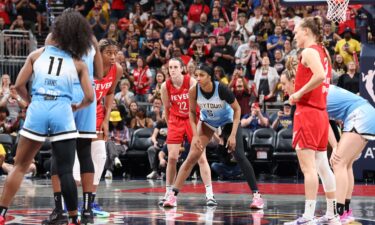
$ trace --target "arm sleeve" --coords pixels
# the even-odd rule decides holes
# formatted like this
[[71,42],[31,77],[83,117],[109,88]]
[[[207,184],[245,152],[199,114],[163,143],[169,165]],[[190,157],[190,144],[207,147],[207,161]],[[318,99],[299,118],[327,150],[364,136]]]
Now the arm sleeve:
[[230,91],[228,87],[222,84],[219,84],[218,89],[219,96],[221,100],[225,100],[228,104],[232,104],[235,100],[235,97],[232,91]]

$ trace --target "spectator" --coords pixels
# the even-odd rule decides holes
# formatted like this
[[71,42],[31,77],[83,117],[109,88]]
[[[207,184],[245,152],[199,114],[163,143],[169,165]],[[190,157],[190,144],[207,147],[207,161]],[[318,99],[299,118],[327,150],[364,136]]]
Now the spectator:
[[0,17],[0,32],[8,28],[8,26],[5,22],[4,18]]
[[240,33],[243,37],[245,42],[247,42],[249,38],[252,34],[251,26],[247,24],[247,18],[245,13],[239,13],[238,17],[237,26],[236,30],[240,32]]
[[162,83],[166,80],[165,75],[159,70],[158,70],[155,77],[154,81],[151,88],[150,89],[149,102],[153,102],[154,100],[154,99],[162,97],[160,92]]
[[192,57],[192,58],[197,64],[201,63],[205,63],[207,58],[208,58],[210,52],[209,51],[206,46],[203,38],[197,38],[193,40],[188,50],[188,55]]
[[284,60],[286,60],[290,57],[296,57],[297,55],[297,51],[296,49],[292,47],[292,42],[289,40],[285,40],[284,45]]
[[291,107],[289,101],[285,101],[283,106],[283,110],[278,111],[276,120],[273,122],[271,127],[275,130],[278,131],[285,128],[292,129],[293,123],[292,125]]
[[233,48],[234,50],[238,49],[239,46],[243,44],[242,43],[241,36],[239,32],[235,32],[233,36],[231,36],[227,44]]
[[194,3],[190,6],[187,16],[188,14],[188,26],[190,26],[195,23],[199,23],[201,14],[204,13],[207,15],[209,15],[210,11],[209,7],[206,5],[205,6],[204,0],[194,0]]
[[217,7],[213,7],[211,13],[211,15],[209,21],[210,24],[213,28],[214,29],[219,27],[219,21],[221,17],[220,16],[220,8]]
[[271,60],[274,60],[275,58],[274,54],[277,49],[282,51],[284,48],[284,43],[286,39],[286,37],[282,35],[282,29],[280,25],[275,26],[274,35],[269,36],[267,42],[267,51],[270,53],[268,54]]
[[241,118],[245,115],[251,114],[250,113],[250,109],[249,105],[251,100],[252,95],[252,91],[250,87],[249,86],[248,81],[243,77],[238,77],[235,82],[234,87],[231,88],[241,108]]
[[130,78],[128,67],[131,65],[126,61],[125,56],[123,51],[118,51],[116,57],[116,62],[117,62],[122,66],[123,70],[123,75],[121,79],[127,79],[130,81],[128,82],[133,82],[133,78],[131,76]]
[[153,123],[152,119],[146,116],[146,109],[143,107],[139,107],[136,115],[135,118],[132,119],[130,124],[130,128],[134,129],[135,130],[141,128],[151,128],[153,127]]
[[[147,54],[147,56],[146,61],[151,70],[154,71],[158,68],[160,68],[166,61],[166,56],[165,58],[166,53],[165,51],[161,49],[161,46],[159,42],[155,41],[152,45],[152,49],[150,53]],[[155,73],[156,72],[152,73],[155,74]]]
[[[225,20],[223,19],[225,18],[220,18],[218,21],[218,27],[213,30],[212,34],[216,36],[219,35],[228,33],[230,31],[230,27],[229,24],[227,24]],[[237,30],[237,35],[235,36],[239,36],[240,35],[238,31]]]
[[341,37],[337,34],[332,31],[332,27],[331,22],[329,22],[327,21],[324,26],[323,31],[323,43],[325,47],[329,52],[332,57],[335,53],[335,46],[337,41],[341,40]]
[[130,13],[129,16],[130,21],[134,24],[142,27],[146,24],[149,18],[149,14],[147,12],[143,12],[143,10],[140,4],[138,3],[137,3],[134,5],[133,12]]
[[[28,32],[22,34],[22,33],[17,35],[17,37],[5,37],[5,43],[6,43],[9,54],[17,56],[26,56],[28,51],[29,51],[30,41]],[[12,30],[23,31],[27,31],[24,21],[21,15],[18,15],[16,19],[12,24],[9,29]]]
[[197,67],[197,66],[196,62],[192,61],[190,61],[187,66],[187,74],[185,75],[188,75],[192,77],[195,77],[195,71]]
[[[80,12],[84,17],[86,17],[90,11],[94,6],[95,4],[93,0],[77,0],[73,5],[76,11]],[[113,9],[113,7],[110,8]],[[113,0],[115,1],[117,0]]]
[[171,5],[171,1],[169,0],[154,0],[154,5],[153,9],[152,16],[156,18],[157,20],[162,21],[166,19],[168,15],[168,5]]
[[15,89],[14,85],[11,85],[10,88],[9,94],[4,95],[1,99],[0,102],[0,106],[2,106],[6,107],[9,111],[9,116],[8,114],[9,119],[12,123],[17,120],[18,114],[21,108],[25,108],[27,105],[27,103],[18,95],[16,90]]
[[284,71],[285,67],[285,60],[283,56],[282,51],[278,49],[278,50],[275,51],[275,59],[273,65],[273,66],[276,70],[279,76],[280,76],[283,71]]
[[286,40],[292,41],[294,37],[292,30],[291,31],[288,27],[288,20],[286,18],[282,18],[284,19],[281,19],[280,24],[281,29],[282,27],[282,35],[286,37]]
[[357,68],[355,62],[352,61],[348,63],[348,69],[347,73],[344,74],[339,77],[337,85],[338,86],[351,92],[355,94],[359,94],[359,80],[360,75],[357,71]]
[[96,0],[94,4],[94,6],[89,12],[86,17],[90,22],[90,20],[94,15],[94,11],[96,11],[105,18],[106,22],[106,24],[108,23],[110,18],[109,17],[109,10],[110,8],[109,3],[105,2],[104,1],[104,4],[102,0]]
[[130,136],[129,131],[125,124],[123,119],[122,119],[119,111],[111,111],[109,121],[109,139],[106,143],[107,157],[105,165],[105,169],[107,170],[105,177],[110,179],[112,176],[112,172],[114,171],[114,167],[121,167],[122,164],[119,158],[120,156],[125,155],[126,151],[127,151],[130,140]]
[[247,23],[247,26],[250,31],[253,31],[256,24],[259,24],[257,23],[261,22],[262,18],[262,14],[261,9],[262,8],[258,7],[254,9],[254,16],[251,16]]
[[186,40],[189,35],[187,27],[183,25],[183,21],[181,17],[176,17],[174,20],[175,27],[181,32],[183,36],[185,41],[186,41]]
[[12,132],[11,129],[12,125],[11,122],[8,117],[9,117],[9,113],[8,109],[4,106],[0,106],[0,133],[8,133],[8,134]]
[[345,66],[348,62],[353,61],[355,61],[353,57],[355,53],[358,56],[361,49],[361,44],[356,40],[352,38],[352,31],[350,28],[346,28],[343,34],[344,35],[344,39],[339,40],[337,43],[335,47],[335,52],[339,54],[343,57],[343,59]]
[[224,70],[226,74],[231,74],[233,70],[233,65],[234,59],[233,54],[234,56],[234,51],[232,47],[227,45],[226,44],[226,40],[224,35],[219,35],[217,38],[217,45],[211,49],[211,55],[213,62],[213,66],[221,66]]
[[5,96],[3,95],[9,94],[10,90],[10,76],[8,74],[4,74],[1,76],[0,89],[0,97]]
[[18,2],[16,4],[16,9],[19,16],[22,16],[23,19],[25,24],[25,28],[28,30],[31,30],[34,34],[35,32],[35,24],[37,21],[37,2],[34,0],[18,0]]
[[181,31],[176,27],[175,27],[173,22],[172,19],[168,18],[165,21],[165,27],[163,30],[160,35],[161,41],[161,46],[163,50],[167,50],[167,47],[175,42],[178,46],[182,46],[184,42],[184,37]]
[[152,78],[152,75],[150,70],[143,57],[139,56],[138,56],[136,68],[133,70],[134,84],[135,97],[136,101],[143,102],[147,102],[147,97],[151,82]]
[[[125,54],[126,60],[130,63],[130,67],[129,70],[133,70],[136,66],[137,64],[137,60],[139,56],[141,51],[140,50],[138,42],[138,38],[135,36],[134,36],[130,38],[130,44],[127,48]],[[130,25],[129,28],[131,27]]]
[[229,80],[227,76],[226,77],[224,69],[220,66],[216,66],[214,69],[214,74],[216,79],[221,83],[227,85],[229,84]]
[[3,30],[3,25],[5,28],[5,25],[10,25],[11,21],[9,15],[7,11],[6,2],[8,1],[1,0],[0,3],[0,31]]
[[237,50],[235,55],[236,59],[236,63],[239,64],[245,65],[249,75],[252,80],[254,76],[256,71],[256,68],[261,61],[260,51],[256,43],[256,38],[253,34],[249,39],[248,43],[242,44]]
[[256,73],[254,78],[254,82],[256,86],[257,94],[258,97],[263,94],[265,97],[266,95],[265,100],[270,99],[275,96],[275,91],[279,78],[279,76],[275,68],[271,67],[270,68],[270,63],[269,59],[266,55],[262,60],[262,66],[256,70]]
[[27,108],[21,108],[19,112],[18,113],[17,119],[13,122],[11,130],[14,132],[18,133],[23,127],[25,121]]
[[258,103],[252,103],[251,108],[251,113],[243,116],[240,122],[242,128],[247,128],[251,130],[252,131],[254,131],[260,128],[268,127],[269,125],[269,121],[268,116],[264,113],[262,113],[260,107]]
[[[147,179],[155,179],[159,177],[158,172],[158,166],[159,156],[158,158],[159,153],[163,147],[164,146],[166,146],[167,126],[167,124],[164,117],[160,120],[158,120],[152,134],[151,139],[153,145],[148,148],[147,151],[150,167],[152,171],[151,173],[147,175]],[[166,163],[162,163],[164,159],[160,161],[165,167]]]
[[108,29],[104,35],[103,34],[103,38],[111,39],[117,43],[121,43],[123,42],[121,32],[118,30],[117,25],[115,22],[111,22],[108,27]]
[[128,89],[130,89],[130,82],[126,79],[122,79],[120,83],[120,92],[116,93],[114,97],[118,104],[124,105],[126,109],[129,109],[130,104],[133,100],[134,102],[134,93]]
[[103,12],[102,12],[98,10],[93,10],[92,13],[92,17],[88,19],[88,21],[92,29],[97,40],[99,40],[103,38],[104,34],[107,29],[107,20],[106,20],[104,15]]
[[118,20],[124,17],[125,13],[125,1],[123,0],[112,0],[111,9],[111,16],[110,14],[111,19],[116,20]]
[[346,73],[347,69],[347,67],[344,63],[343,58],[340,54],[338,54],[334,56],[334,61],[332,67],[332,82],[333,84],[337,84],[339,77]]
[[162,119],[163,109],[162,101],[160,96],[157,97],[153,99],[151,110],[148,113],[147,117],[151,118],[155,125],[156,125],[156,122]]
[[225,35],[225,39],[228,41],[229,41],[231,37],[237,36],[239,35],[241,40],[243,39],[243,35],[239,32],[237,30],[237,25],[235,21],[230,21],[229,24],[229,31],[224,34]]
[[[191,38],[200,38],[207,37],[212,31],[213,33],[213,28],[211,24],[208,22],[207,18],[207,14],[203,13],[202,13],[198,22],[194,23],[193,28],[192,26],[191,32],[190,34]],[[219,28],[220,26],[220,19],[219,21]],[[224,30],[223,32],[225,32]]]
[[129,112],[126,116],[125,118],[125,122],[127,127],[131,127],[131,123],[133,119],[135,119],[136,116],[138,112],[138,103],[136,101],[132,101],[129,105]]

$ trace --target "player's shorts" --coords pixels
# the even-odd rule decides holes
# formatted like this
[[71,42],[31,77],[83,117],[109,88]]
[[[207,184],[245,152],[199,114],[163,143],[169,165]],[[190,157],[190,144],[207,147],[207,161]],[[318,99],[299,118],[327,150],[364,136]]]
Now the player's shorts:
[[101,127],[104,120],[104,115],[102,116],[97,116],[96,119],[96,133],[102,133]]
[[[77,129],[79,133],[79,138],[95,138],[97,137],[96,132],[96,99],[94,99],[94,101],[88,106],[82,109],[75,112],[74,113],[74,117]],[[73,98],[73,103],[77,103],[81,102],[84,97],[84,94],[81,88],[80,84],[74,84],[73,93],[74,93]],[[95,90],[94,93],[95,95]]]
[[368,140],[375,140],[375,109],[370,104],[366,104],[359,107],[349,114],[348,116],[344,122],[344,127],[343,131],[346,132],[354,132],[359,134],[364,138]]
[[192,133],[192,129],[190,123],[189,118],[183,118],[176,116],[171,115],[169,116],[168,127],[168,133],[166,143],[169,144],[180,144],[184,142],[184,138],[186,134],[189,143],[191,143],[193,134]]
[[38,96],[34,96],[32,101],[28,108],[26,117],[24,125],[21,131],[20,130],[20,135],[35,141],[42,142],[46,141],[48,138],[51,142],[77,138],[79,133],[77,132],[72,109],[70,99],[61,97],[60,99],[46,101],[42,100],[35,100]]
[[293,142],[292,144],[293,148],[299,147],[301,149],[309,149],[317,151],[326,151],[328,143],[329,122],[328,115],[327,111],[301,105],[297,105],[296,111],[294,115],[293,134]]

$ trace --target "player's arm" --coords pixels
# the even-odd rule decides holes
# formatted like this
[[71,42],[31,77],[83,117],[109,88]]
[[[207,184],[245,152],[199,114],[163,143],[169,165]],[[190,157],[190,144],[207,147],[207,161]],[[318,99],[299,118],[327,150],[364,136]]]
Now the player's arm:
[[96,53],[95,52],[94,61],[94,78],[97,80],[101,80],[103,77],[103,63],[101,53],[98,44],[97,40],[94,35],[92,38],[92,43]]
[[299,100],[302,96],[321,85],[322,83],[326,78],[326,73],[322,64],[321,61],[319,53],[314,49],[310,48],[306,48],[302,53],[302,62],[305,66],[310,68],[313,74],[310,80],[298,91],[291,96],[293,102],[294,101],[295,102]]
[[26,87],[27,83],[30,79],[33,73],[33,64],[37,58],[41,55],[44,50],[44,48],[40,48],[32,52],[27,58],[17,77],[15,84],[15,87],[17,92],[23,100],[25,100],[27,104],[29,104],[31,100]]
[[171,106],[170,103],[167,90],[166,86],[166,82],[164,82],[161,86],[161,97],[164,109],[166,121],[166,122],[168,126],[169,116],[169,111]]
[[189,120],[192,130],[193,136],[196,136],[197,134],[197,123],[196,125],[197,117],[196,111],[197,103],[197,86],[195,85],[189,89]]
[[90,81],[88,69],[85,63],[81,60],[74,60],[74,63],[77,69],[80,81],[80,84],[84,94],[84,98],[82,100],[79,104],[75,105],[73,109],[76,110],[83,108],[91,104],[94,100],[94,93],[91,82]]

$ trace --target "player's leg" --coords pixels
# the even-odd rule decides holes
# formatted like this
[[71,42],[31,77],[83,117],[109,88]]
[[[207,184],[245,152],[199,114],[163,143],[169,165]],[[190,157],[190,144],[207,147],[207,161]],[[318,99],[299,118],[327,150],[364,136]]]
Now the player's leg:
[[215,200],[213,191],[211,175],[211,170],[209,164],[207,160],[206,154],[206,150],[204,150],[201,156],[198,161],[199,166],[200,170],[200,174],[202,178],[202,180],[205,186],[206,194],[206,205],[209,206],[216,206],[217,204],[216,200]]
[[354,187],[354,183],[353,164],[355,160],[354,158],[352,161],[353,162],[350,162],[347,168],[348,180],[348,184],[347,193],[345,199],[345,209],[344,216],[346,213],[346,218],[345,218],[348,223],[355,221],[355,217],[353,216],[353,212],[350,208],[350,204]]
[[[203,153],[194,143],[195,140],[193,140],[191,146],[189,153],[187,158],[182,165],[179,170],[179,172],[175,181],[173,191],[169,193],[167,200],[162,206],[169,207],[173,207],[177,205],[176,201],[176,197],[180,189],[183,185],[185,181],[190,174],[193,168],[196,164]],[[198,137],[201,145],[204,150],[207,145],[213,136],[214,131],[210,128],[200,121],[197,126],[198,126]]]

